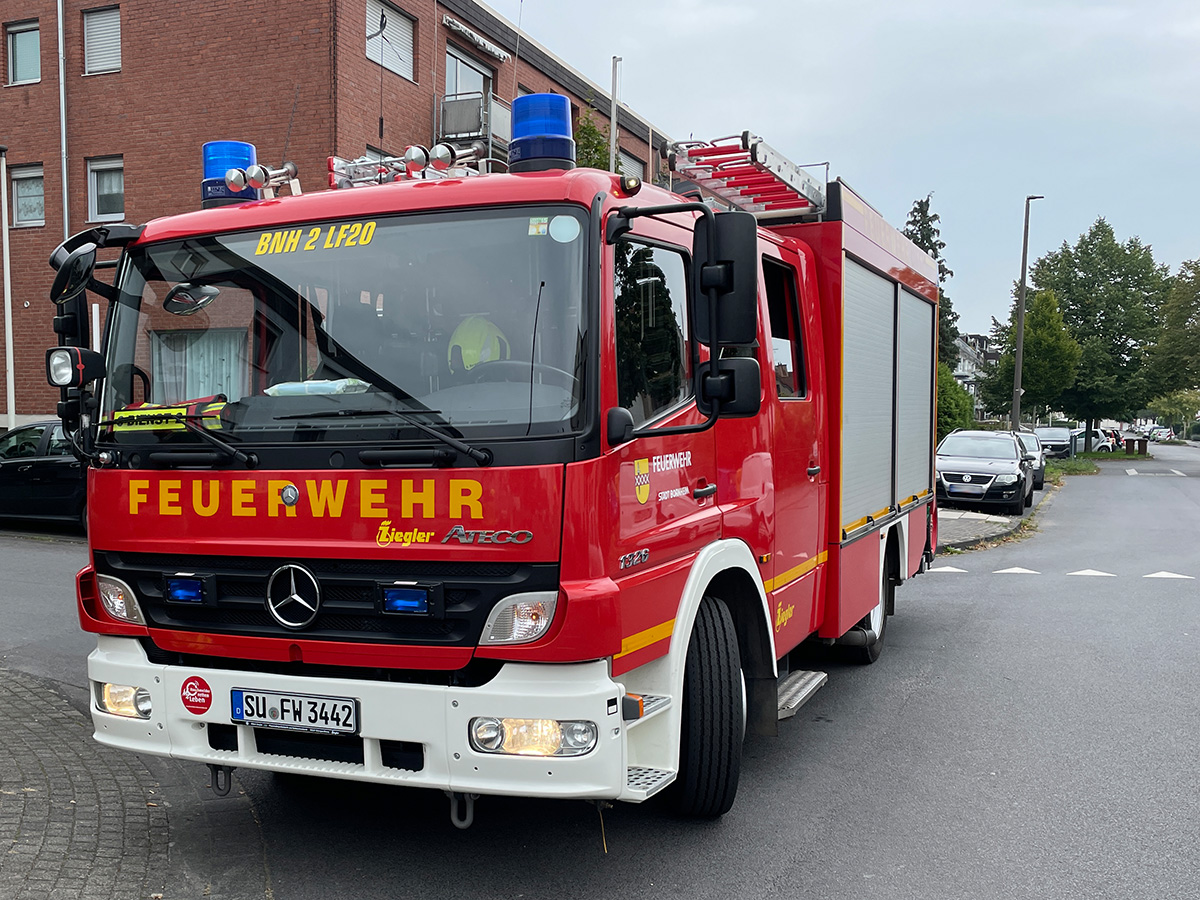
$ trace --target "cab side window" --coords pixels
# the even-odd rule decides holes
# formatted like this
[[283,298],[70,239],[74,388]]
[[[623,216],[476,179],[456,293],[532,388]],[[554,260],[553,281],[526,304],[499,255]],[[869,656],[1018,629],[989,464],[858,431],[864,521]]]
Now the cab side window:
[[618,403],[632,412],[635,425],[639,425],[688,399],[692,393],[687,312],[687,281],[684,257],[678,252],[631,241],[620,241],[615,246],[615,306]]
[[778,396],[782,398],[804,398],[807,392],[802,335],[798,309],[795,273],[793,269],[767,257],[763,257],[764,286],[769,310],[774,377]]

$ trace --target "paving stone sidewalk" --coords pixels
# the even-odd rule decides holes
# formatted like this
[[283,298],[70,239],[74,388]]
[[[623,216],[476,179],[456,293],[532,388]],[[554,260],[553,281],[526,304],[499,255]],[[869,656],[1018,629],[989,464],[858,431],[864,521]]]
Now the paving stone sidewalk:
[[970,549],[984,542],[997,539],[1013,532],[1036,511],[1058,489],[1048,484],[1044,490],[1036,491],[1034,495],[1034,506],[1021,516],[998,515],[980,511],[939,506],[938,511],[938,551],[949,549]]
[[0,899],[9,900],[166,900],[263,898],[272,896],[259,829],[249,799],[236,790],[229,798],[216,798],[208,788],[205,770],[195,764],[148,758],[96,744],[89,717],[60,694],[52,683],[14,670],[0,668]]

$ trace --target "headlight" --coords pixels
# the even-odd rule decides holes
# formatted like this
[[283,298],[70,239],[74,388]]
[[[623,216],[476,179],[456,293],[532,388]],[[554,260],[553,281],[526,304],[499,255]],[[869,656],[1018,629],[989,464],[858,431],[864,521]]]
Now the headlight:
[[1010,485],[1015,484],[1019,481],[1019,476],[1015,474],[998,475],[995,480],[998,485]]
[[577,720],[562,721],[546,719],[502,718],[486,716],[473,718],[468,725],[470,746],[478,752],[498,754],[545,757],[564,757],[585,755],[595,747],[599,730],[594,722]]
[[505,598],[491,612],[485,624],[480,641],[480,645],[521,644],[535,641],[544,635],[552,622],[557,602],[557,592],[548,591],[518,594]]
[[146,689],[136,686],[94,682],[96,707],[103,712],[123,717],[149,719],[152,711],[152,703],[150,695]]
[[130,587],[122,581],[107,575],[97,575],[96,580],[99,596],[106,611],[112,616],[123,621],[144,625],[145,621],[134,593]]

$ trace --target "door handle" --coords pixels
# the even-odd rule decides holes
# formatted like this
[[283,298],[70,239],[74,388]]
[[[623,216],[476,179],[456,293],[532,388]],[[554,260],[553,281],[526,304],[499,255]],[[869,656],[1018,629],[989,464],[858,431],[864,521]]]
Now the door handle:
[[706,485],[698,486],[693,490],[692,494],[695,499],[701,499],[715,494],[717,490],[717,486],[714,482]]
[[820,465],[814,465],[807,468],[807,474],[809,477],[813,477],[819,474],[821,470]]
[[32,469],[34,467],[31,465],[25,465],[18,467],[17,471],[20,473],[26,472]]

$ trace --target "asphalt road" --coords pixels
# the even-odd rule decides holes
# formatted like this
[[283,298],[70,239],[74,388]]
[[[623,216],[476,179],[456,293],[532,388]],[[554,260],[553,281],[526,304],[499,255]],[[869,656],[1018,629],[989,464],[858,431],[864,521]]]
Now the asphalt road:
[[[1073,478],[1038,510],[1036,534],[992,549],[940,557],[934,571],[901,588],[880,662],[860,669],[825,653],[811,661],[830,672],[830,683],[774,738],[749,741],[737,804],[720,822],[680,822],[653,805],[616,807],[601,814],[586,803],[480,799],[471,831],[451,827],[446,799],[437,793],[238,772],[236,796],[219,802],[206,797],[207,771],[191,764],[143,760],[167,808],[171,830],[166,899],[208,896],[293,900],[350,896],[407,898],[579,897],[996,898],[1200,898],[1200,696],[1195,685],[1200,648],[1200,448],[1155,446],[1153,462],[1105,461],[1100,476]],[[77,631],[70,584],[86,548],[62,534],[0,534],[0,666],[50,679],[82,710],[84,659],[92,640]]]

